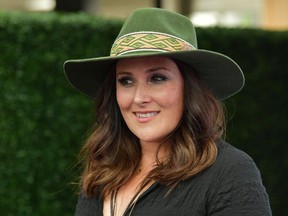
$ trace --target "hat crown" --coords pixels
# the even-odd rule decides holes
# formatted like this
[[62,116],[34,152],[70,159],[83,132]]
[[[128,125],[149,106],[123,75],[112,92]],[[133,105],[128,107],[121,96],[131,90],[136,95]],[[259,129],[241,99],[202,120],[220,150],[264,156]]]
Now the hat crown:
[[121,30],[117,38],[129,33],[145,31],[150,31],[163,33],[172,35],[182,39],[186,41],[192,45],[197,49],[197,42],[195,29],[191,21],[186,17],[180,14],[162,9],[156,8],[145,8],[143,9],[138,9],[128,17]]
[[[130,15],[125,22],[122,27],[119,34],[114,43],[111,50],[111,55],[119,55],[118,48],[120,40],[121,46],[120,50],[124,51],[122,46],[127,44],[130,48],[129,49],[133,46],[134,51],[144,45],[140,43],[148,43],[148,45],[146,44],[145,48],[155,48],[155,42],[159,44],[159,46],[172,46],[172,50],[168,49],[164,51],[178,51],[188,49],[197,49],[197,42],[195,29],[191,21],[186,17],[182,15],[169,11],[163,9],[155,8],[146,8],[142,9],[139,9]],[[149,47],[149,40],[153,40],[153,47]],[[176,43],[178,43],[178,48]]]

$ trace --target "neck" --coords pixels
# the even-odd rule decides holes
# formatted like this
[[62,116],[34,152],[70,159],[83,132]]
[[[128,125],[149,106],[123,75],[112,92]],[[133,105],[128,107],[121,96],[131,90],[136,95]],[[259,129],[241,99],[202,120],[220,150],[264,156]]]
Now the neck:
[[160,144],[158,143],[152,143],[142,142],[140,143],[141,145],[142,157],[140,162],[140,166],[142,170],[149,170],[149,171],[154,168],[158,161],[157,162],[157,158],[161,163],[165,158],[165,156],[168,154],[163,145],[159,150]]

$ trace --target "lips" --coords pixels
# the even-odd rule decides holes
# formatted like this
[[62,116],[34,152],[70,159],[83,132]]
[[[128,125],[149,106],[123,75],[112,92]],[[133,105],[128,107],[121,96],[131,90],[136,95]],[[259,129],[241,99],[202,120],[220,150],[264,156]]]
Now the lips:
[[160,112],[155,112],[157,111],[153,112],[144,112],[146,113],[142,112],[135,112],[135,114],[138,118],[142,119],[146,118],[150,118],[155,116]]

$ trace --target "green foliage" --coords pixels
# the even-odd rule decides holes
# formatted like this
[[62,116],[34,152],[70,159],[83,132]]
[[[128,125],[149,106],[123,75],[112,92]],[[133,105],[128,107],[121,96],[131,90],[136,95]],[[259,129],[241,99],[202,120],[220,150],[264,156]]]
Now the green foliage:
[[120,27],[119,22],[112,22],[81,14],[74,15],[44,14],[2,13],[0,15],[0,84],[1,88],[0,101],[0,141],[1,145],[0,152],[0,214],[10,216],[19,215],[23,216],[40,215],[73,215],[76,200],[75,187],[70,184],[76,178],[78,170],[74,168],[77,161],[77,155],[86,132],[92,123],[92,108],[90,98],[83,96],[70,87],[65,78],[62,67],[64,61],[70,58],[82,58],[96,55],[107,55],[112,42]]
[[[93,107],[90,99],[72,89],[67,82],[62,69],[63,63],[66,59],[109,55],[111,45],[121,26],[121,21],[107,20],[83,14],[29,13],[0,12],[0,84],[1,88],[0,99],[0,200],[0,214],[9,216],[54,215],[73,215],[77,197],[74,186],[70,184],[78,177],[77,155],[88,130],[93,122]],[[263,180],[269,194],[274,215],[285,215],[288,209],[284,202],[288,191],[286,182],[288,161],[286,155],[288,151],[285,140],[287,129],[286,123],[288,98],[284,95],[288,92],[287,77],[288,67],[286,63],[288,46],[288,32],[273,32],[249,29],[197,28],[199,48],[219,51],[233,58],[242,68],[246,76],[246,85],[241,93],[225,102],[229,115],[227,138],[232,144],[245,151],[254,158],[262,174]]]
[[288,158],[287,160],[288,146],[286,143],[288,111],[288,98],[286,95],[288,88],[287,82],[288,78],[287,52],[288,46],[288,32],[280,32],[264,31],[252,29],[224,29],[214,28],[212,29],[198,29],[198,38],[203,38],[203,44],[199,43],[200,47],[214,50],[226,54],[234,59],[240,65],[244,72],[246,78],[246,82],[245,86],[241,92],[225,102],[226,107],[229,113],[227,127],[227,140],[235,146],[243,150],[253,157],[261,172],[264,184],[270,197],[270,201],[272,206],[273,215],[278,216],[286,215],[288,208],[284,201],[288,191],[288,187],[286,181],[288,177],[286,170],[288,170]]

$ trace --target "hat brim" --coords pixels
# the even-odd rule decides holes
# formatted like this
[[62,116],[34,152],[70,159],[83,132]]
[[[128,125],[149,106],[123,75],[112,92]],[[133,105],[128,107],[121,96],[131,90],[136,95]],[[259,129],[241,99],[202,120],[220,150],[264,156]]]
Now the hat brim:
[[72,86],[88,96],[95,97],[99,88],[102,84],[112,64],[119,59],[144,56],[163,56],[168,57],[182,61],[192,66],[195,70],[199,78],[203,81],[219,100],[222,100],[232,96],[238,92],[243,88],[245,81],[244,76],[241,69],[236,62],[235,62],[230,58],[220,53],[211,51],[198,49],[199,50],[195,50],[172,52],[140,52],[128,54],[120,56],[111,57],[111,56],[104,57],[73,60],[69,60],[64,63],[64,70],[67,78]]

